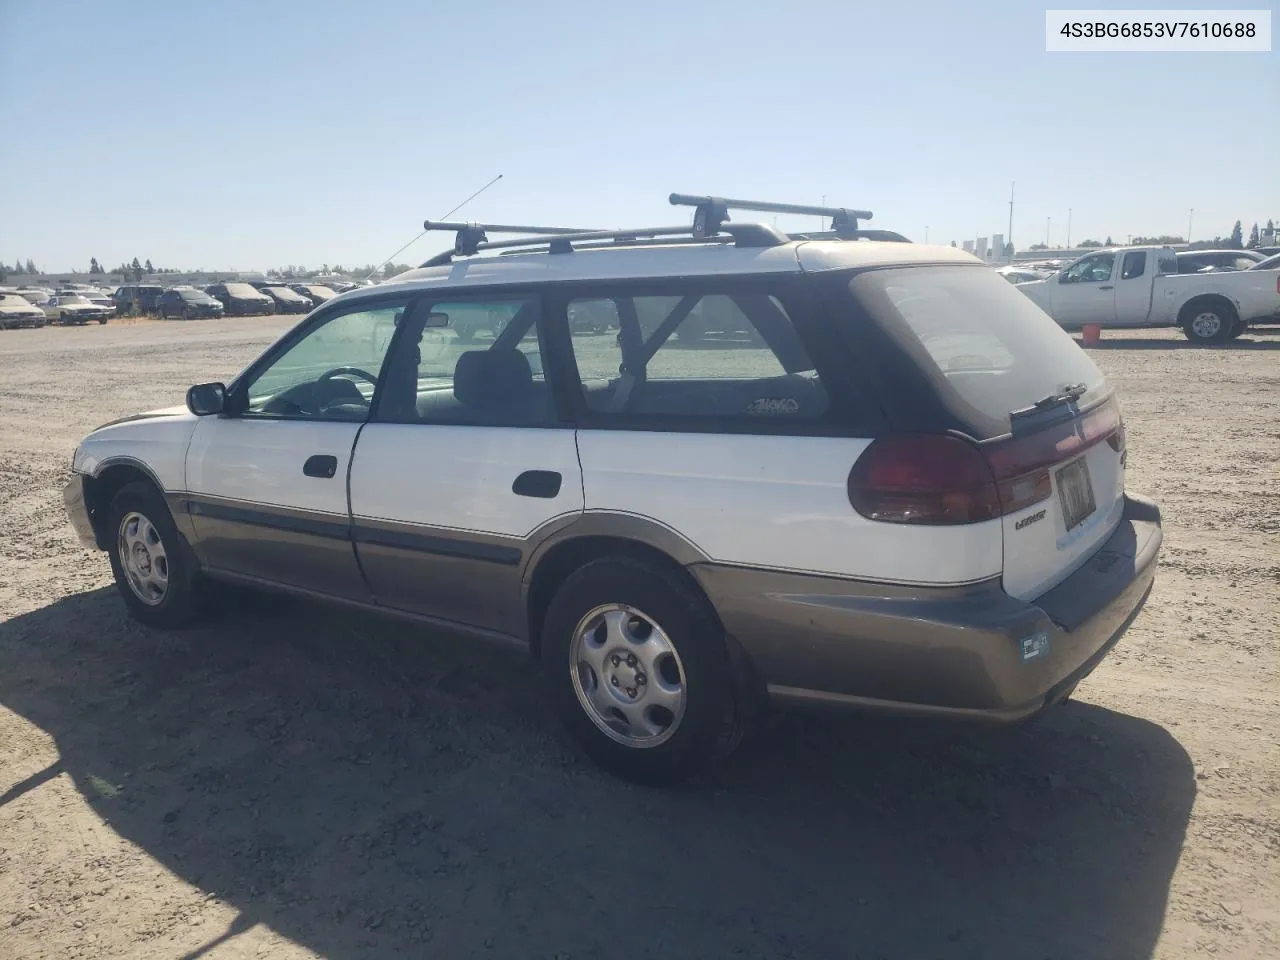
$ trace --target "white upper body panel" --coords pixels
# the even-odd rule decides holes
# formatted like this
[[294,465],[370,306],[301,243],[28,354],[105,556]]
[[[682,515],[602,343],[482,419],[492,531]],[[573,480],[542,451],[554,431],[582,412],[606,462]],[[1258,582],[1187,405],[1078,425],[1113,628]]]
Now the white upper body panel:
[[943,585],[970,583],[1000,575],[1003,555],[1001,520],[950,526],[916,526],[872,521],[858,514],[850,503],[847,485],[852,465],[871,443],[868,439],[582,430],[578,434],[586,509],[630,513],[653,519],[679,533],[714,561],[751,567],[897,583]]
[[167,493],[185,490],[185,456],[192,432],[198,419],[184,406],[158,410],[113,422],[98,428],[82,441],[75,454],[73,468],[77,473],[98,476],[104,468],[115,463],[135,462],[148,469]]

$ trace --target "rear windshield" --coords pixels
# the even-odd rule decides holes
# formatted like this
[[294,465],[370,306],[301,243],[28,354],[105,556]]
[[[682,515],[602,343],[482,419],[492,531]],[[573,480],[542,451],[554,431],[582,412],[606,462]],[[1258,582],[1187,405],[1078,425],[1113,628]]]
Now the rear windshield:
[[944,402],[983,440],[1011,433],[1011,412],[1026,408],[1072,384],[1084,384],[1087,392],[1079,401],[1085,406],[1099,396],[1105,382],[1098,368],[1064,331],[1015,287],[990,270],[974,266],[937,266],[877,270],[861,273],[849,282],[853,295],[870,314],[900,344],[935,385]]

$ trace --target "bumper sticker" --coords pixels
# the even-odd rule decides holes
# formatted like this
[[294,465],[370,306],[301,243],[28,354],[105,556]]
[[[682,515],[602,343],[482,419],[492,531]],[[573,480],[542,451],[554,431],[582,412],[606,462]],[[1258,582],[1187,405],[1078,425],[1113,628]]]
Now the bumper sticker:
[[1039,631],[1034,634],[1022,639],[1020,643],[1021,659],[1024,662],[1039,658],[1048,654],[1050,646],[1049,636],[1046,631]]

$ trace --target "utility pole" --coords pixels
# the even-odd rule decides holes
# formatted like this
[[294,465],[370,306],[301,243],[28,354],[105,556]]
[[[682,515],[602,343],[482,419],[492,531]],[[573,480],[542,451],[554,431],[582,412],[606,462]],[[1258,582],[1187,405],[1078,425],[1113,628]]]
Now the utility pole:
[[1071,246],[1070,241],[1071,230],[1072,212],[1072,208],[1069,208],[1068,215],[1068,220],[1066,238],[1066,248],[1070,249]]
[[[820,232],[825,231],[825,218],[820,216]],[[822,195],[821,200],[821,205],[824,206],[826,205],[826,195]]]
[[1011,189],[1009,205],[1009,214],[1008,229],[1006,238],[1007,248],[1010,252],[1009,257],[1009,262],[1012,263],[1013,240],[1012,229],[1013,221],[1014,199],[1014,189],[1016,185],[1016,181],[1011,181]]
[[929,229],[930,229],[929,225],[925,225],[925,243],[928,244],[929,240]]
[[1051,217],[1047,217],[1046,228],[1046,238],[1045,242],[1046,248],[1049,247],[1050,242],[1051,228]]
[[1194,208],[1190,208],[1189,213],[1186,241],[1188,245],[1191,243],[1192,238],[1191,234],[1194,211]]

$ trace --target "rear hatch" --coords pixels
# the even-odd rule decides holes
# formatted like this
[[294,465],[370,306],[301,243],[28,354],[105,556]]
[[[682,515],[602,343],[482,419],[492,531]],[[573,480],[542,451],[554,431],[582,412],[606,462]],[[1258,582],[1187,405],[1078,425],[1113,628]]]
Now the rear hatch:
[[[1044,312],[987,266],[938,265],[871,270],[855,275],[849,286],[857,300],[899,349],[938,409],[930,429],[964,437],[986,462],[994,487],[976,507],[970,502],[964,522],[999,517],[1002,526],[1004,590],[1020,599],[1034,599],[1066,578],[1092,556],[1119,524],[1124,506],[1124,432],[1117,401],[1094,363]],[[905,380],[885,386],[885,396],[903,393]],[[919,422],[906,427],[919,432]]]

